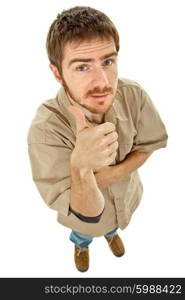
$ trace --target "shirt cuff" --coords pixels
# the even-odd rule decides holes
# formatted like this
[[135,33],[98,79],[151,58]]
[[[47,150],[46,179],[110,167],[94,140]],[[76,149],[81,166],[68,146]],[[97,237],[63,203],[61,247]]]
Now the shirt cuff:
[[81,214],[75,211],[69,206],[69,211],[70,211],[77,217],[82,221],[89,223],[98,223],[100,220],[102,213],[103,215],[104,208],[100,215],[93,217],[88,217]]

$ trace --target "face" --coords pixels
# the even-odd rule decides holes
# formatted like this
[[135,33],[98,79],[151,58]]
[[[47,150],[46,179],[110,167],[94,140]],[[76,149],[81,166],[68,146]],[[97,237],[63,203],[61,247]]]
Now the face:
[[118,81],[117,60],[117,53],[114,42],[113,40],[103,40],[98,38],[90,41],[68,43],[64,50],[64,58],[62,62],[62,76],[61,81],[71,98],[92,113],[103,114],[109,110],[113,103]]

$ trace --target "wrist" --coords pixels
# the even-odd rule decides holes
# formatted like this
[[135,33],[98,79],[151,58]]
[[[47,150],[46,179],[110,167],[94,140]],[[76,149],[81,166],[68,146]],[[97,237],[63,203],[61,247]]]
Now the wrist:
[[93,171],[87,167],[85,167],[81,165],[80,164],[78,159],[76,158],[72,158],[70,162],[70,166],[72,173],[78,174],[81,178],[83,178],[89,174],[93,173]]
[[125,174],[124,170],[124,166],[123,161],[122,163],[112,166],[112,169],[113,177],[115,181],[116,182],[117,182],[123,179],[125,175],[124,172]]

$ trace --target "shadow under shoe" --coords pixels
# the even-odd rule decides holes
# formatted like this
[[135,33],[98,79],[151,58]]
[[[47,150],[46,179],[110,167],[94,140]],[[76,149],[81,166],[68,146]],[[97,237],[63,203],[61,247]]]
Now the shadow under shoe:
[[125,249],[122,241],[118,234],[117,233],[115,234],[111,237],[109,238],[105,236],[106,241],[107,240],[109,247],[114,255],[118,257],[120,257],[124,255],[125,251]]
[[83,272],[87,271],[89,267],[89,249],[88,247],[82,248],[80,248],[75,245],[74,252],[74,257],[76,268],[79,270],[77,271]]

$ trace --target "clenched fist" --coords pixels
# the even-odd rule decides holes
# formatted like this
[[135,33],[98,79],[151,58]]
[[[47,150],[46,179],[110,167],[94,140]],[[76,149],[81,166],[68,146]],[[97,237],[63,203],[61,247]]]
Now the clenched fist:
[[88,170],[92,170],[94,171],[103,167],[111,164],[114,160],[116,156],[118,147],[118,141],[117,143],[118,135],[115,130],[115,126],[113,123],[107,122],[92,128],[89,127],[86,123],[85,117],[82,111],[77,106],[71,106],[67,109],[74,115],[76,122],[77,133],[76,140],[76,144],[71,156],[71,163],[75,166],[80,169]]

